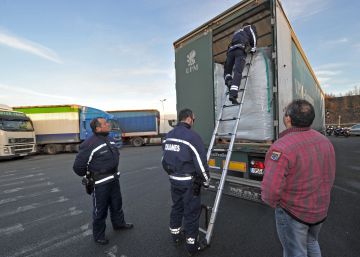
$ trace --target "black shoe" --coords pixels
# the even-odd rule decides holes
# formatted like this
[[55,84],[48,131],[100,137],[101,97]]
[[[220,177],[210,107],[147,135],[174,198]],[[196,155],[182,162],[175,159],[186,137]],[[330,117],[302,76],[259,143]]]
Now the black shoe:
[[123,225],[118,227],[114,227],[112,228],[116,231],[121,230],[131,229],[135,226],[131,223],[126,223]]
[[188,256],[194,256],[201,252],[202,251],[209,246],[207,245],[206,241],[200,241],[196,243],[196,246],[194,250],[190,251],[187,249]]
[[96,239],[98,240],[94,240],[96,244],[103,245],[107,245],[109,242],[109,240],[107,239]]
[[229,96],[229,100],[231,101],[233,105],[237,105],[240,103],[237,101],[237,97],[231,96]]

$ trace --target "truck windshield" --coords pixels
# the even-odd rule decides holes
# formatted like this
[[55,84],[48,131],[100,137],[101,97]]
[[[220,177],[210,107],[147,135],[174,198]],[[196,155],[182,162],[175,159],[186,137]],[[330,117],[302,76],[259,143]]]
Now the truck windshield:
[[34,131],[33,125],[32,124],[30,120],[26,120],[13,118],[5,119],[7,118],[0,118],[0,128],[1,130],[10,131]]
[[120,131],[120,127],[118,122],[115,120],[110,119],[110,120],[107,121],[110,123],[110,127],[111,131]]

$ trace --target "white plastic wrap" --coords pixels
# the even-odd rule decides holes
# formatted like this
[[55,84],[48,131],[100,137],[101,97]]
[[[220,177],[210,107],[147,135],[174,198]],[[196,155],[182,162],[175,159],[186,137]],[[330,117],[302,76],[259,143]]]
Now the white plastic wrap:
[[[274,137],[273,126],[272,91],[272,73],[270,63],[270,56],[271,52],[269,48],[259,48],[254,56],[253,63],[251,67],[244,100],[240,121],[237,132],[237,138],[248,140],[263,141],[272,140]],[[230,105],[231,103],[225,95],[227,88],[224,82],[223,73],[223,66],[220,64],[215,64],[214,70],[215,106],[216,119],[224,100],[226,105]],[[224,122],[221,122],[219,128],[219,133],[227,133],[232,132],[235,122],[236,121],[228,121]],[[223,119],[237,117],[238,106],[224,108]],[[244,86],[245,79],[242,79],[240,89]],[[247,67],[245,67],[243,73],[244,76],[247,71]],[[239,101],[242,93],[239,92],[238,102]],[[250,55],[248,55],[247,62],[249,62]]]

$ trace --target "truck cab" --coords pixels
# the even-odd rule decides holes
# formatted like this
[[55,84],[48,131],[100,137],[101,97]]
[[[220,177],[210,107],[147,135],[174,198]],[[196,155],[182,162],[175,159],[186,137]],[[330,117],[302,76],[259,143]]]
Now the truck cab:
[[31,154],[35,154],[35,134],[32,122],[24,113],[12,111],[11,107],[5,108],[2,105],[0,108],[0,159],[10,159],[16,157],[22,157]]

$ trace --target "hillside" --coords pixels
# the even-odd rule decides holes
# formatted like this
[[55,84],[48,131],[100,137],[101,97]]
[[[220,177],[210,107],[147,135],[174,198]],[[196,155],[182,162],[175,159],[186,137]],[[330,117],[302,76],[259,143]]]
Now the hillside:
[[348,125],[354,124],[356,123],[360,123],[360,95],[353,95],[351,96],[344,96],[340,97],[326,96],[325,101],[325,108],[327,113],[326,118],[326,124],[338,124],[339,120],[339,116],[341,116],[340,121],[341,119],[341,124]]

